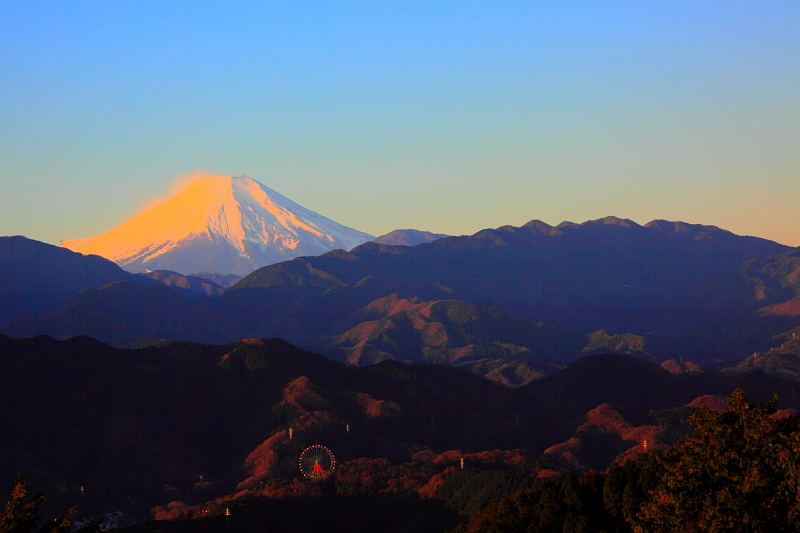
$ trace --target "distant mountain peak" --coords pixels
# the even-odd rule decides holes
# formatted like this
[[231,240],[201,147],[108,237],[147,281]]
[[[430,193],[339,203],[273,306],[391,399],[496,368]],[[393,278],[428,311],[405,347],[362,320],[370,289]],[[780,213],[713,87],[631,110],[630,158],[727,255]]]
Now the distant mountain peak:
[[449,235],[411,229],[398,229],[376,238],[372,241],[381,244],[412,246],[419,244],[430,242],[449,236]]
[[590,220],[583,223],[580,225],[611,225],[625,227],[640,227],[640,225],[633,221],[629,219],[625,219],[617,217],[612,215],[613,216],[608,216],[598,219],[594,220]]
[[531,228],[536,230],[543,234],[548,234],[553,230],[553,226],[550,225],[538,219],[533,219],[522,226],[522,227]]
[[[572,228],[606,226],[617,226],[625,228],[634,227],[641,227],[639,224],[632,220],[618,217],[612,215],[597,219],[588,220],[579,224],[571,221],[564,221],[556,226],[557,229]],[[542,221],[534,220],[525,225],[528,226],[547,226]]]
[[208,176],[195,181],[178,193],[140,213],[106,233],[90,238],[65,241],[62,246],[77,252],[99,255],[110,259],[129,271],[168,270],[184,273],[201,271],[244,275],[262,266],[304,255],[317,255],[336,248],[350,249],[370,240],[372,236],[345,226],[305,208],[248,176]]

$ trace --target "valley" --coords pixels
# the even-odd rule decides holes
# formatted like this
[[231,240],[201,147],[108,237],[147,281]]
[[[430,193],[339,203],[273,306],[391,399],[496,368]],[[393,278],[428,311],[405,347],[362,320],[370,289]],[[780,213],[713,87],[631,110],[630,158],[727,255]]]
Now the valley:
[[[239,530],[324,531],[330,524],[365,531],[440,531],[469,527],[499,502],[543,489],[622,468],[631,476],[654,455],[663,455],[692,433],[692,414],[726,411],[726,397],[741,389],[755,402],[767,402],[777,393],[780,416],[794,420],[800,383],[800,315],[792,310],[800,290],[798,251],[767,240],[738,236],[715,227],[660,221],[643,225],[610,216],[580,224],[506,226],[459,237],[435,237],[405,229],[388,240],[421,239],[414,245],[374,242],[263,266],[237,280],[218,273],[204,277],[163,270],[132,274],[107,260],[20,237],[0,237],[0,317],[2,459],[0,476],[22,475],[36,490],[50,493],[47,514],[79,501],[79,525],[99,519],[130,532]],[[296,466],[301,451],[318,443],[335,454],[336,469],[317,480],[306,480]],[[303,504],[326,510],[323,514],[297,518]],[[630,516],[614,527],[630,528]]]

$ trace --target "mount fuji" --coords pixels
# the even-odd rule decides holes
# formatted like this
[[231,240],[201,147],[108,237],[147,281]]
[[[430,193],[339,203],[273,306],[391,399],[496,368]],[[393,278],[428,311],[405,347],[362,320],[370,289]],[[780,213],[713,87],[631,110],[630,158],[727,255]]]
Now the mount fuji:
[[113,261],[128,271],[170,270],[182,273],[204,272],[245,275],[263,266],[302,256],[313,256],[338,248],[349,250],[372,239],[370,235],[345,226],[305,208],[248,176],[211,176],[196,180],[182,191],[135,216],[107,232],[94,237],[64,241],[62,246],[76,252],[99,255]]

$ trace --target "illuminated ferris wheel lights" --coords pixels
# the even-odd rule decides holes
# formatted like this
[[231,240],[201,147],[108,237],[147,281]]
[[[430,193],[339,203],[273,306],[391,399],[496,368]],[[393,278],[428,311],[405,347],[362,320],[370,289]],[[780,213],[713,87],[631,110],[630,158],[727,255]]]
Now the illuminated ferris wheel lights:
[[335,458],[330,449],[320,445],[312,445],[305,449],[300,455],[298,463],[301,472],[307,479],[320,479],[332,473],[335,467]]

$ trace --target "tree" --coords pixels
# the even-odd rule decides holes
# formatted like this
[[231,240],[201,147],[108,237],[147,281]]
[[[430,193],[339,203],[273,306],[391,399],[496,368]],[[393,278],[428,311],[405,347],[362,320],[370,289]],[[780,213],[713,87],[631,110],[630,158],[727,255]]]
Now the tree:
[[617,522],[627,531],[627,527],[621,520],[617,521],[606,511],[603,502],[603,491],[604,477],[596,471],[588,471],[579,478],[571,473],[567,474],[560,482],[548,481],[538,481],[528,490],[514,494],[490,504],[485,510],[474,515],[471,520],[455,529],[454,533],[474,533],[490,531],[494,533],[590,533],[612,532],[619,530]]
[[648,453],[633,461],[611,466],[605,476],[589,471],[580,478],[568,473],[560,482],[537,483],[529,490],[493,503],[455,531],[465,533],[489,531],[507,533],[630,533],[722,533],[796,533],[800,528],[800,416],[777,417],[777,397],[764,404],[751,403],[744,392],[737,389],[728,399],[728,411],[716,412],[703,407],[690,418],[695,431],[663,455]]
[[674,446],[661,460],[663,472],[650,500],[631,521],[635,531],[644,533],[719,532],[795,532],[800,530],[800,502],[797,497],[800,486],[800,446],[800,427],[797,416],[780,420],[773,416],[777,410],[777,397],[762,405],[751,403],[743,391],[738,389],[728,398],[728,411],[715,412],[703,407],[689,419],[696,431]]
[[650,493],[655,489],[660,480],[663,465],[659,455],[651,452],[642,455],[636,460],[610,466],[605,477],[603,487],[603,499],[606,510],[614,519],[614,525],[612,529],[629,530],[629,524],[635,517],[644,503],[651,501]]
[[[29,533],[34,532],[36,525],[41,519],[40,507],[46,498],[44,494],[38,494],[32,497],[26,504],[23,501],[28,492],[28,485],[18,476],[15,481],[11,496],[0,518],[0,533]],[[69,533],[71,525],[71,517],[77,511],[73,506],[64,517],[48,521],[39,529],[39,533]]]

